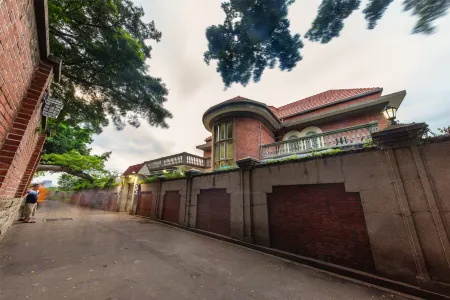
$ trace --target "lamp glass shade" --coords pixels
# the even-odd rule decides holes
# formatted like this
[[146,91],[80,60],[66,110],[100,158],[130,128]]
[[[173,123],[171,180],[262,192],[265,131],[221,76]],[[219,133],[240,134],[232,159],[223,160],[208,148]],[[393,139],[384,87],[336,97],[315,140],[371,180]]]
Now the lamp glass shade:
[[383,111],[383,113],[384,117],[388,120],[394,120],[396,117],[397,108],[389,106],[387,106]]

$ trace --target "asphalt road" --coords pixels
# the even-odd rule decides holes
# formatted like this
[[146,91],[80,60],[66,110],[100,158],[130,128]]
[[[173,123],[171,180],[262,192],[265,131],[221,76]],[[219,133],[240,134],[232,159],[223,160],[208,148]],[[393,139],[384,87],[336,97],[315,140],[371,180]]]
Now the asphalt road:
[[[197,299],[256,299],[260,300],[273,299],[407,299],[400,296],[346,280],[274,257],[148,220],[124,214],[83,209],[50,201],[38,210],[35,224],[14,224],[0,244],[0,299],[90,299],[101,300],[124,299],[166,299],[170,300]],[[74,218],[66,221],[45,221],[53,218]]]

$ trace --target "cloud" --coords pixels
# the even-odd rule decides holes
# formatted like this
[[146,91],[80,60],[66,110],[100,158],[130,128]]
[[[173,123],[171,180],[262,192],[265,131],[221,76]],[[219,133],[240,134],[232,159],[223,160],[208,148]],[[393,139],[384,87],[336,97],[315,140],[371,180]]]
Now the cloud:
[[[205,31],[208,26],[223,22],[224,15],[220,7],[220,1],[202,0],[191,1],[185,0],[170,1],[164,0],[134,1],[144,7],[146,21],[153,20],[163,35],[160,43],[152,43],[152,58],[149,62],[150,74],[162,78],[170,90],[166,106],[175,117],[168,121],[170,128],[166,130],[151,127],[143,122],[139,129],[129,127],[119,132],[108,126],[103,134],[95,138],[92,148],[97,153],[113,151],[108,167],[123,171],[130,165],[152,159],[185,151],[200,154],[194,147],[211,134],[203,128],[201,118],[203,113],[211,106],[237,95],[243,96],[275,106],[279,106],[329,89],[382,86],[386,94],[406,89],[407,95],[398,114],[400,121],[426,121],[434,128],[449,125],[448,116],[450,112],[448,79],[450,39],[446,38],[450,32],[450,17],[438,20],[438,32],[430,36],[409,34],[417,19],[403,12],[401,2],[394,1],[375,30],[369,31],[361,11],[355,12],[345,22],[345,26],[340,37],[325,45],[306,41],[302,51],[303,59],[292,72],[282,72],[277,69],[267,70],[259,83],[251,83],[246,87],[235,85],[225,91],[220,75],[216,73],[214,62],[208,67],[203,61],[203,54],[207,47]],[[297,1],[291,7],[289,13],[292,31],[304,35],[315,16],[320,1]]]
[[105,166],[109,169],[121,172],[129,165],[136,164],[166,155],[174,145],[173,141],[167,140],[161,140],[151,133],[151,128],[143,122],[144,126],[137,128],[129,126],[122,131],[118,131],[111,127],[106,128],[102,134],[94,137],[94,141],[92,145],[92,152],[95,154],[101,154],[105,152],[112,152],[110,159]]

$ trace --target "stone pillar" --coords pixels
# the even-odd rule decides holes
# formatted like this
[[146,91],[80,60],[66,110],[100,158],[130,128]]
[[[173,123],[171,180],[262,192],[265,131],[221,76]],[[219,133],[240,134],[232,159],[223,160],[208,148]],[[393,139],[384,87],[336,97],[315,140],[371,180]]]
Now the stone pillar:
[[254,243],[253,213],[252,181],[252,168],[256,165],[260,163],[260,161],[252,157],[246,157],[236,162],[240,169],[241,175],[241,185],[240,183],[242,197],[243,217],[243,239],[247,242]]

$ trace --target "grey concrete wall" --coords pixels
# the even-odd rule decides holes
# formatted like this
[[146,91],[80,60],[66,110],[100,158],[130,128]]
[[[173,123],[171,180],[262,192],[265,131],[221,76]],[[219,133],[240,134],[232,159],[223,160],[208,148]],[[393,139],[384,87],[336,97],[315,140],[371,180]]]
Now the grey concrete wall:
[[72,191],[55,191],[57,192],[51,191],[48,197],[48,200],[59,201],[65,202],[69,202],[74,192]]
[[18,219],[22,202],[23,202],[23,198],[17,198],[13,199],[0,199],[0,242],[4,235],[14,221]]
[[230,217],[231,237],[238,239],[243,240],[244,236],[243,229],[243,200],[241,188],[240,186],[241,178],[240,172],[236,171],[237,172],[222,173],[218,173],[207,176],[192,177],[192,181],[190,203],[189,207],[190,211],[189,226],[194,228],[196,224],[197,206],[197,198],[201,191],[201,190],[212,189],[226,189],[226,191],[230,196],[231,213]]
[[377,275],[435,290],[445,290],[450,294],[450,242],[450,138],[432,141],[421,145],[387,150],[373,150],[350,153],[321,159],[283,163],[276,165],[260,165],[251,170],[239,170],[231,172],[197,176],[187,179],[158,183],[146,188],[153,189],[159,196],[158,217],[161,217],[163,195],[167,191],[178,190],[181,196],[180,211],[180,224],[192,227],[196,225],[197,198],[201,190],[223,188],[231,195],[231,237],[269,247],[270,241],[267,201],[267,194],[273,192],[273,186],[315,184],[344,183],[347,192],[359,193],[363,208]]
[[119,210],[120,188],[122,187],[118,186],[111,188],[105,189],[85,190],[81,191],[73,192],[72,193],[69,203],[85,207],[90,207],[90,208],[106,210],[115,212]]

